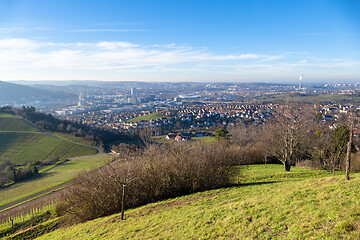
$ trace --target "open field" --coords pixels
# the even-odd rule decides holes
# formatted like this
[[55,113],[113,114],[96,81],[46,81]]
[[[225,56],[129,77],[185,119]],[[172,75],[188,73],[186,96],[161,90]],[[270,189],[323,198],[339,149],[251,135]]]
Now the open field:
[[146,205],[135,209],[127,210],[125,214],[126,220],[121,222],[119,214],[94,220],[63,229],[59,229],[49,234],[40,237],[40,239],[121,239],[129,238],[144,239],[154,238],[161,239],[217,239],[221,238],[252,239],[358,239],[360,234],[360,173],[352,173],[352,178],[349,182],[344,180],[343,172],[339,172],[335,178],[331,177],[331,173],[324,171],[314,171],[296,168],[292,168],[290,172],[284,172],[282,165],[251,165],[238,168],[242,173],[239,184],[232,187],[203,192]]
[[15,116],[13,114],[7,113],[0,113],[0,117],[7,117],[12,118]]
[[199,141],[203,142],[207,144],[209,144],[215,141],[216,139],[215,137],[207,136],[203,137],[192,137],[192,140],[195,141]]
[[10,131],[29,132],[38,132],[40,131],[36,128],[26,123],[20,119],[13,117],[13,115],[7,114],[0,114],[0,132],[3,131]]
[[16,164],[25,164],[30,162],[34,162],[41,161],[52,155],[56,156],[60,158],[68,158],[78,156],[82,156],[87,155],[96,154],[96,150],[92,148],[84,146],[74,144],[52,136],[46,134],[40,133],[12,132],[0,132],[0,161],[5,160],[9,160]]
[[152,119],[154,120],[162,118],[167,118],[169,117],[165,116],[163,112],[159,112],[155,113],[149,114],[134,118],[126,120],[125,122],[140,122],[141,120],[145,120],[147,121]]
[[66,162],[48,171],[41,173],[36,177],[23,182],[18,183],[5,187],[0,190],[0,206],[4,206],[4,205],[9,203],[23,198],[34,194],[69,181],[73,179],[80,171],[87,170],[87,171],[98,168],[104,164],[108,161],[112,160],[114,157],[110,155],[97,155],[93,156],[81,157],[68,162]]

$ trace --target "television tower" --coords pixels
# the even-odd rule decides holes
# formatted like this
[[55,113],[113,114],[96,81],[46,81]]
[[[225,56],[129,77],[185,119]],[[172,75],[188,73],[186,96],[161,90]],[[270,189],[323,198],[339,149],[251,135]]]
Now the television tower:
[[299,86],[298,90],[301,90],[301,83],[303,76],[304,75],[300,75],[299,80]]
[[84,96],[84,94],[82,90],[79,95],[79,100],[78,105],[79,107],[84,105],[84,99],[85,101]]

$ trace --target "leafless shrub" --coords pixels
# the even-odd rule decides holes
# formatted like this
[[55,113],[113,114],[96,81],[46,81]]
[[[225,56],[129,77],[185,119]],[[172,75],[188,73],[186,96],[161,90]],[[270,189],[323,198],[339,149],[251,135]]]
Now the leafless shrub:
[[238,151],[239,147],[225,143],[219,143],[209,146],[204,145],[200,143],[182,143],[183,144],[160,145],[151,145],[140,155],[129,158],[125,161],[118,162],[110,164],[98,171],[82,174],[64,196],[63,202],[59,205],[62,209],[59,214],[69,213],[70,216],[77,221],[83,221],[119,212],[121,209],[123,195],[126,200],[124,203],[126,208],[130,208],[167,198],[179,196],[190,193],[222,187],[230,185],[229,176],[229,167],[242,161]]

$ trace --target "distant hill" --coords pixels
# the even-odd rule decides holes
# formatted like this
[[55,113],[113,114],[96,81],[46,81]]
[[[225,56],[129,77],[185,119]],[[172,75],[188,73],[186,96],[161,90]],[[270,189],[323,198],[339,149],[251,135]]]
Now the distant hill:
[[66,95],[64,94],[54,94],[53,92],[33,87],[27,86],[6,82],[0,81],[0,102],[9,101],[14,101],[16,102],[21,101],[32,98],[56,98],[63,97]]

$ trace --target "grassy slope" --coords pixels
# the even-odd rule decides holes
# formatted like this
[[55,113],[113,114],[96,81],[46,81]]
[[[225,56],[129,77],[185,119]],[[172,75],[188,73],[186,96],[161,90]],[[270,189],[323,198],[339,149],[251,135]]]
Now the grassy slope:
[[36,128],[26,123],[20,119],[16,118],[12,115],[8,114],[0,114],[0,131],[15,131],[34,132],[38,132],[40,131]]
[[52,132],[54,135],[70,141],[82,144],[91,146],[95,146],[96,144],[95,142],[88,140],[87,140],[83,138],[74,136],[70,134],[63,133],[57,132]]
[[158,113],[154,113],[145,115],[130,119],[129,119],[124,122],[140,122],[142,120],[147,120],[147,121],[152,119],[154,120],[165,117],[165,118],[169,118],[162,113],[164,112],[156,112]]
[[[19,164],[25,164],[31,162],[41,161],[52,155],[62,158],[68,158],[87,155],[96,154],[97,150],[84,146],[76,145],[46,134],[40,133],[38,129],[9,114],[0,114],[0,161],[5,160],[9,160],[14,163]],[[75,137],[70,137],[66,134],[58,134],[66,139],[71,138],[70,140],[75,142],[75,141],[83,143],[92,144],[88,141],[79,139]]]
[[186,239],[209,238],[213,239],[224,238],[249,239],[257,238],[262,239],[306,239],[310,238],[323,239],[359,239],[360,233],[360,173],[352,174],[351,181],[345,182],[343,176],[329,177],[331,174],[324,171],[313,171],[294,168],[288,173],[284,173],[282,165],[269,165],[265,169],[263,164],[241,167],[245,177],[241,179],[241,185],[233,187],[204,192],[151,204],[139,208],[126,211],[126,221],[121,221],[118,214],[80,224],[64,229],[59,229],[39,239],[118,239],[131,238],[144,239],[155,238]]
[[1,189],[0,194],[0,207],[6,204],[42,191],[61,184],[69,181],[75,177],[80,171],[85,170],[91,170],[100,167],[108,161],[113,159],[114,157],[110,155],[95,155],[97,156],[85,157],[81,157],[71,161],[58,166],[44,173],[40,173],[38,177],[35,178],[28,181],[18,183],[5,188]]
[[57,156],[60,158],[65,158],[95,154],[97,152],[95,149],[70,143],[52,136],[40,133],[11,132],[0,132],[0,160],[9,160],[17,164],[24,164],[31,162],[41,161],[52,155]]

